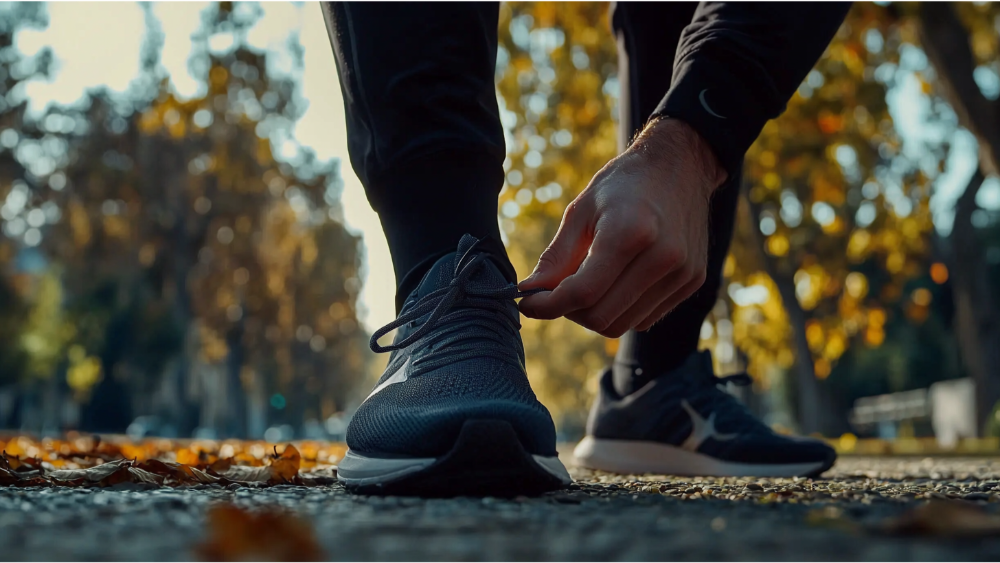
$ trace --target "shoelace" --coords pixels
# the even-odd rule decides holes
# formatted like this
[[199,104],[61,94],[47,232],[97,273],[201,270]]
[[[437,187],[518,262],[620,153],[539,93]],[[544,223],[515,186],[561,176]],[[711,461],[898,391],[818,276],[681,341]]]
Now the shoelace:
[[[431,347],[432,352],[415,362],[428,369],[474,357],[490,356],[515,365],[521,365],[516,350],[511,348],[511,339],[516,339],[520,326],[518,315],[503,305],[505,301],[535,294],[547,290],[543,289],[519,291],[514,283],[501,288],[477,287],[471,276],[488,260],[488,254],[477,251],[478,240],[456,262],[452,279],[447,287],[440,288],[418,299],[414,305],[393,321],[374,332],[369,343],[372,352],[381,353],[404,349],[430,335],[423,344]],[[430,316],[418,329],[398,342],[385,346],[378,344],[379,339],[395,329],[417,320],[430,312]],[[439,325],[456,324],[451,330],[430,334]],[[433,354],[435,344],[438,350],[447,349],[446,355]],[[508,322],[499,323],[495,320],[498,314]],[[503,326],[504,330],[498,331],[497,326]]]

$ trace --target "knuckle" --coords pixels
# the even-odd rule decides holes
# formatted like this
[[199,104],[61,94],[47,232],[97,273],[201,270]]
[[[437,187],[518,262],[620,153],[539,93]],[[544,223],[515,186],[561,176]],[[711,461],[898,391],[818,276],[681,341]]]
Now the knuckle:
[[642,295],[639,291],[632,289],[626,291],[622,303],[621,310],[626,310],[639,301]]
[[693,271],[692,282],[699,289],[705,282],[707,278],[707,273],[705,268],[700,268]]
[[583,319],[584,323],[584,326],[603,335],[609,328],[612,322],[604,315],[591,311],[584,315]]
[[614,339],[619,338],[627,332],[627,330],[620,327],[610,327],[602,331],[597,331],[602,337]]
[[564,212],[564,220],[569,220],[570,218],[574,218],[582,213],[583,205],[582,197],[578,197],[571,202],[566,208]]
[[633,252],[638,252],[652,245],[657,239],[656,227],[647,224],[633,223],[628,226],[620,240],[620,244],[623,250]]
[[690,263],[685,263],[680,266],[679,271],[680,275],[683,279],[684,285],[685,285],[693,281],[696,275],[696,270],[694,266]]
[[668,247],[663,250],[662,255],[662,261],[664,265],[671,268],[676,266],[679,264],[685,264],[687,260],[686,254],[682,249],[675,247]]
[[649,246],[658,240],[658,230],[654,222],[644,221],[643,222],[639,222],[633,226],[633,239],[636,244],[643,246]]
[[657,279],[661,279],[669,274],[674,268],[674,264],[666,259],[660,259],[651,264],[651,275],[656,277]]
[[555,247],[550,246],[541,253],[538,263],[547,266],[554,266],[560,262],[561,252]]

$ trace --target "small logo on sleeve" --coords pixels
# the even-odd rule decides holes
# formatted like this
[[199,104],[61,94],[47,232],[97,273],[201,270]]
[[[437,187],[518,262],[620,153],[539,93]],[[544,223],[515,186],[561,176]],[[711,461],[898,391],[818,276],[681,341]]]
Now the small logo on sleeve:
[[707,91],[707,89],[703,89],[699,95],[699,100],[704,109],[710,114],[715,117],[722,119],[726,119],[727,118],[713,111],[706,101],[705,94]]

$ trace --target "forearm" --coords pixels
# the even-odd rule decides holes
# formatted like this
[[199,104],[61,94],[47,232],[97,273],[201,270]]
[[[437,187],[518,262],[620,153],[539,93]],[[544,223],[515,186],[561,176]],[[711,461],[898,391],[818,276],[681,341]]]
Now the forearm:
[[822,54],[842,22],[851,3],[762,3],[702,2],[693,20],[682,36],[674,66],[674,77],[671,88],[652,115],[676,118],[690,125],[711,148],[721,165],[730,176],[736,174],[745,153],[768,120],[779,116],[801,82]]

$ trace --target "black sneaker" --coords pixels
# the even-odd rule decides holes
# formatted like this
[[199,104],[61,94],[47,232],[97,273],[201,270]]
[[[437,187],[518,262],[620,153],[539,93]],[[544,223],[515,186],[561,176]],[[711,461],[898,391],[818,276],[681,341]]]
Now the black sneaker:
[[739,385],[749,384],[752,380],[745,374],[719,378],[714,376],[711,356],[707,351],[694,353],[684,364],[671,373],[658,377],[628,396],[619,397],[612,383],[611,369],[606,370],[601,378],[598,395],[589,417],[586,436],[575,449],[576,462],[585,467],[626,474],[658,474],[696,476],[740,476],[773,477],[816,476],[829,469],[835,463],[836,453],[830,446],[819,440],[779,435],[750,413],[741,402],[719,387],[730,382]]
[[[404,304],[399,318],[373,334],[370,345],[374,352],[393,351],[387,367],[374,390],[360,406],[347,429],[348,452],[338,467],[338,479],[351,491],[365,493],[441,496],[472,495],[512,496],[558,489],[572,481],[557,456],[555,427],[547,409],[537,401],[526,376],[518,310],[514,299],[526,295],[508,282],[474,237],[465,235],[460,242],[457,251],[438,260]],[[381,348],[377,338],[398,327],[393,345]]]

